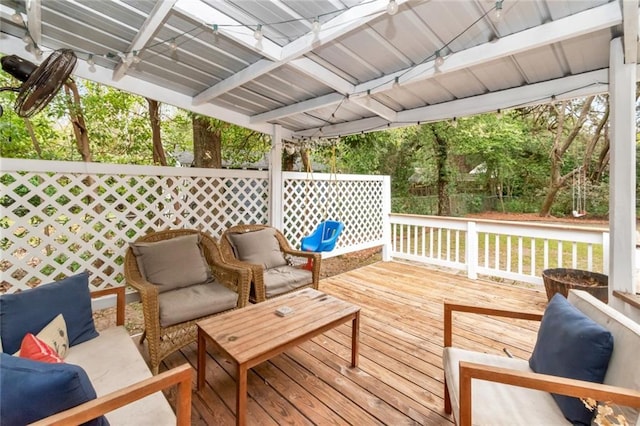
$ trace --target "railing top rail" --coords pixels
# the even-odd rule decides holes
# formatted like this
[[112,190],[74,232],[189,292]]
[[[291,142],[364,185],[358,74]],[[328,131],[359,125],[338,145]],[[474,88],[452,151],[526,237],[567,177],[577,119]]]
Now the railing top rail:
[[389,176],[383,175],[369,175],[347,174],[342,174],[340,173],[336,174],[309,172],[283,172],[283,176],[288,179],[301,180],[328,180],[335,179],[343,181],[382,181]]
[[428,215],[402,214],[395,213],[391,213],[389,218],[410,218],[420,220],[420,219],[434,221],[461,222],[474,222],[478,224],[489,224],[498,225],[502,227],[522,227],[546,229],[552,229],[563,230],[570,229],[588,233],[596,233],[609,232],[609,228],[604,226],[603,227],[597,226],[592,227],[563,224],[556,224],[532,222],[504,221],[488,219],[470,218],[448,217]]
[[160,166],[142,165],[110,164],[93,162],[71,161],[57,161],[26,159],[0,158],[0,172],[48,172],[97,174],[111,174],[139,176],[144,175],[178,176],[211,177],[230,177],[259,178],[264,179],[268,178],[268,171],[223,169]]

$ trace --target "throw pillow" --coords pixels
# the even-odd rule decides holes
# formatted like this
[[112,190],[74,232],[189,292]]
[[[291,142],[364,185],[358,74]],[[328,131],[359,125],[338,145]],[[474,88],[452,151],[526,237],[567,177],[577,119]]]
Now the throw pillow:
[[6,353],[15,353],[19,348],[23,337],[28,333],[37,334],[58,315],[62,313],[67,325],[69,346],[73,346],[98,336],[93,320],[91,304],[91,297],[88,285],[88,273],[84,272],[53,283],[40,285],[35,288],[12,294],[5,294],[0,297],[0,335],[2,339],[3,349]]
[[[2,415],[2,424],[13,425],[19,425],[28,424],[96,398],[96,393],[85,371],[79,366],[64,363],[50,364],[35,361],[23,358],[13,357],[4,353],[0,353],[0,411]],[[105,417],[100,417],[84,424],[95,426],[104,426],[109,424]]]
[[[558,293],[552,299],[545,310],[538,334],[536,343],[529,364],[532,370],[539,373],[599,383],[603,383],[613,348],[613,337],[610,332],[587,316],[568,302],[565,297]],[[586,408],[580,399],[563,395],[551,394],[567,419],[575,424],[590,424],[594,413]]]
[[36,335],[37,338],[42,341],[54,350],[60,358],[64,358],[68,352],[69,344],[66,323],[62,314],[59,314]]
[[55,350],[32,334],[31,333],[27,333],[22,342],[19,352],[19,356],[23,358],[27,358],[35,361],[39,361],[47,363],[62,363],[63,361],[61,357],[57,354]]
[[261,230],[244,233],[233,234],[229,234],[229,238],[237,253],[239,260],[254,264],[263,265],[264,268],[268,269],[286,265],[287,262],[281,250],[273,228],[266,228]]
[[146,280],[158,286],[158,291],[163,292],[208,281],[211,277],[210,270],[199,244],[201,234],[193,234],[150,243],[131,243],[130,246],[136,258],[140,272]]

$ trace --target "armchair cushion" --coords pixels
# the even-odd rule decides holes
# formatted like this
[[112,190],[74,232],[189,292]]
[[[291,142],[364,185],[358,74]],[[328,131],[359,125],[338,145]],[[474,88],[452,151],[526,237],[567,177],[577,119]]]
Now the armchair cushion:
[[212,276],[199,244],[200,234],[192,234],[155,242],[130,243],[131,248],[135,256],[141,275],[148,281],[158,286],[158,290],[160,293],[205,282]]
[[294,267],[292,266],[282,266],[265,270],[264,275],[264,280],[266,297],[269,298],[288,292],[304,285],[309,284],[312,280],[312,272],[308,270]]
[[35,288],[12,294],[7,294],[0,296],[0,335],[2,339],[3,351],[11,354],[16,352],[20,347],[22,340],[27,333],[37,334],[59,314],[63,315],[67,324],[69,345],[73,346],[98,336],[92,316],[91,299],[88,283],[88,273],[84,272],[56,282],[39,286]]
[[262,265],[267,269],[287,265],[287,262],[281,250],[273,228],[266,228],[261,230],[244,233],[234,233],[228,235],[231,243],[239,260],[254,264]]
[[[600,383],[604,380],[613,348],[613,338],[610,332],[587,316],[567,301],[563,295],[556,294],[549,303],[543,316],[534,350],[529,361],[530,366],[533,371],[540,373]],[[565,417],[573,423],[590,424],[594,413],[586,408],[579,398],[552,394]]]
[[[14,425],[27,424],[83,403],[96,398],[96,393],[87,375],[83,369],[76,365],[62,363],[56,364],[50,364],[11,356],[1,352],[0,357],[0,411],[2,415],[2,424],[9,424]],[[84,424],[89,425],[101,426],[109,424],[103,416]]]
[[166,327],[183,322],[211,315],[234,308],[237,304],[238,294],[221,284],[214,281],[182,288],[166,292],[159,294],[158,298],[160,314],[160,323],[162,327]]

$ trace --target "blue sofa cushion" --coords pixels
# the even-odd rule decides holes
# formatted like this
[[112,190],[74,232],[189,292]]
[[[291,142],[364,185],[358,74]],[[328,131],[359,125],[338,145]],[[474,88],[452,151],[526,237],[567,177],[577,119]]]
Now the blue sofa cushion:
[[69,345],[73,346],[98,336],[92,316],[91,299],[88,283],[88,273],[84,272],[50,284],[40,285],[35,288],[12,294],[5,294],[0,297],[0,333],[3,351],[10,354],[15,353],[20,347],[21,341],[27,333],[37,334],[59,314],[62,314],[66,322]]
[[[62,363],[50,364],[12,356],[4,353],[0,353],[0,418],[0,425],[24,425],[73,407],[96,398],[96,393],[85,371],[80,367],[75,365]],[[84,425],[99,426],[105,426],[110,424],[103,416],[90,421]]]
[[[602,383],[606,373],[613,348],[613,337],[609,331],[592,320],[568,302],[565,297],[557,293],[549,303],[544,313],[533,352],[529,364],[532,370],[539,373],[593,382]],[[562,395],[552,394],[556,402],[566,418],[574,424],[590,424],[594,413],[588,410],[579,399]]]

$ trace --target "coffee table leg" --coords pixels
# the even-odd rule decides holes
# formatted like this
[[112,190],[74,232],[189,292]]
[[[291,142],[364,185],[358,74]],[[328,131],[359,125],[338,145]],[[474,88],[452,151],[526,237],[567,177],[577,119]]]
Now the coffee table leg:
[[197,389],[200,390],[204,387],[205,383],[205,374],[206,352],[206,342],[205,333],[198,326],[198,332],[197,355]]
[[352,322],[352,360],[351,367],[358,367],[359,341],[359,331],[360,315],[360,311],[357,311]]
[[237,394],[236,403],[236,425],[240,426],[244,426],[246,423],[247,399],[247,368],[246,364],[239,364],[237,369],[238,373]]

